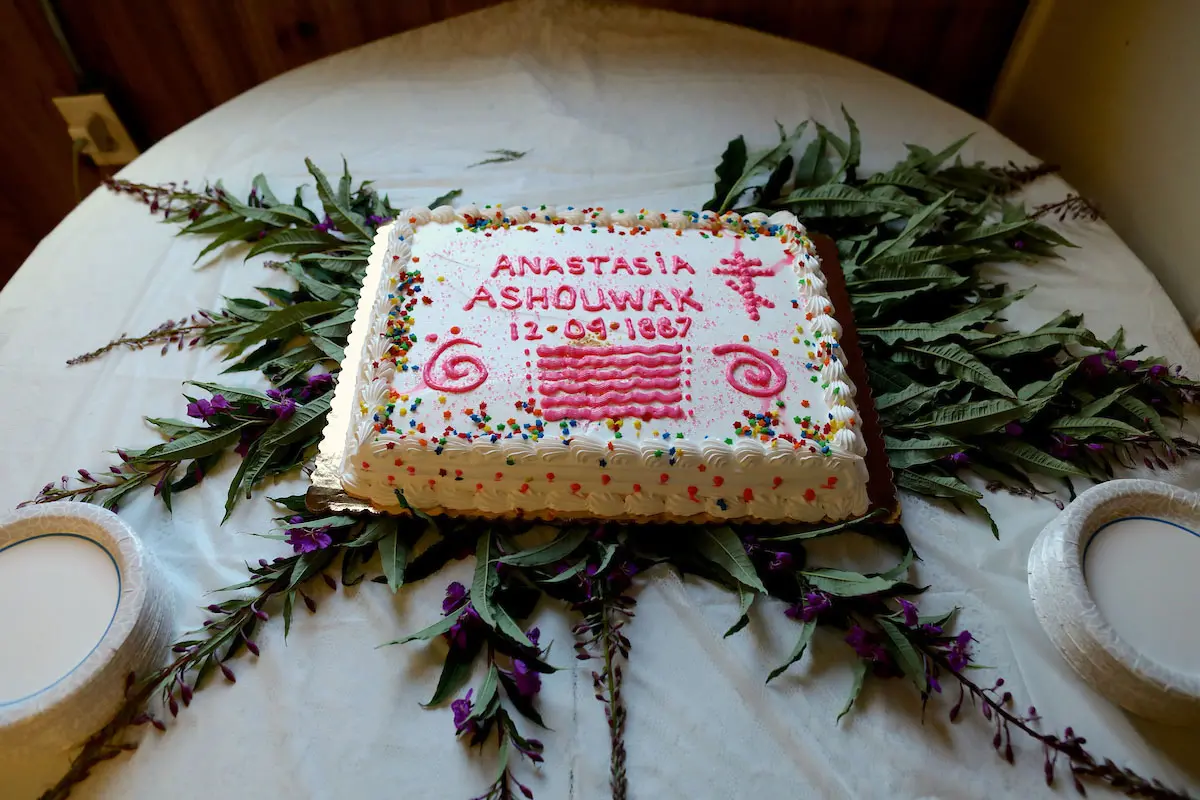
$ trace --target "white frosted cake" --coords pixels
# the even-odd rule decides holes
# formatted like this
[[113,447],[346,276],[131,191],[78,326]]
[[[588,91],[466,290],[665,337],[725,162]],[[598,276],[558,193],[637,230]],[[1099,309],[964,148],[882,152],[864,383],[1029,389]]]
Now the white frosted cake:
[[868,508],[865,444],[838,340],[840,334],[814,248],[793,214],[723,215],[575,207],[471,207],[406,210],[377,236],[352,341],[362,341],[342,379],[355,381],[341,479],[345,492],[387,510],[406,504],[433,513],[543,517],[795,520],[808,522],[862,515]]

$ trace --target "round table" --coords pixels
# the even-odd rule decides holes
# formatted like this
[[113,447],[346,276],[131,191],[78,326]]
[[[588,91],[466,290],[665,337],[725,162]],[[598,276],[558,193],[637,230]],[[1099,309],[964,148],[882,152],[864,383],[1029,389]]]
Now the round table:
[[[891,166],[909,141],[936,148],[974,132],[961,154],[966,161],[1031,163],[1032,158],[985,124],[895,79],[810,47],[714,23],[657,12],[545,1],[500,6],[365,46],[281,76],[217,108],[151,148],[121,175],[144,182],[216,180],[242,196],[260,171],[280,195],[307,181],[304,156],[335,172],[344,156],[356,178],[372,178],[399,208],[462,187],[463,201],[692,207],[709,198],[715,164],[729,139],[744,133],[752,146],[772,143],[777,119],[788,127],[809,116],[839,131],[843,104],[863,130],[863,173]],[[919,699],[899,681],[869,683],[853,715],[835,723],[849,683],[848,648],[821,632],[812,655],[767,687],[765,674],[786,657],[796,631],[776,601],[761,603],[748,629],[725,641],[721,635],[736,616],[736,598],[709,584],[658,572],[642,583],[626,677],[628,769],[633,797],[1000,797],[1044,794],[1040,749],[1015,736],[1016,768],[990,752],[991,726],[969,709],[952,731],[945,715],[957,697],[933,698],[922,726]],[[259,663],[234,662],[238,684],[214,683],[162,736],[148,728],[136,753],[101,766],[74,796],[196,798],[390,796],[468,798],[490,782],[494,764],[455,741],[450,712],[421,710],[437,681],[439,646],[375,647],[433,621],[446,583],[471,579],[470,558],[395,596],[378,584],[317,594],[318,614],[299,613],[286,644],[279,624],[266,626]],[[182,416],[181,381],[217,377],[222,364],[214,351],[123,352],[74,368],[65,359],[127,333],[289,280],[235,254],[193,262],[206,240],[180,237],[128,199],[99,191],[88,198],[44,240],[0,295],[0,416],[5,422],[0,507],[10,508],[62,473],[104,465],[115,445],[145,446],[157,440],[140,416]],[[1003,533],[996,542],[982,523],[916,497],[904,497],[904,522],[923,560],[916,570],[924,611],[961,607],[958,623],[976,633],[978,662],[994,667],[1021,704],[1036,704],[1047,730],[1073,725],[1095,752],[1175,785],[1200,787],[1200,737],[1131,718],[1089,690],[1067,667],[1037,624],[1026,588],[1025,563],[1032,540],[1057,511],[1050,502],[990,494],[985,499]],[[1066,307],[1085,314],[1102,337],[1123,322],[1131,340],[1200,373],[1200,353],[1176,310],[1150,273],[1103,223],[1055,224],[1079,246],[1059,262],[995,267],[995,278],[1039,288],[1008,314],[1017,327],[1036,326]],[[200,624],[206,592],[244,579],[243,562],[283,553],[287,546],[248,534],[270,529],[271,504],[248,501],[221,527],[227,464],[215,478],[176,498],[173,516],[149,495],[130,501],[121,511],[163,564],[174,589],[180,630]],[[541,799],[607,796],[607,727],[584,664],[547,678],[541,702],[548,764],[539,776],[517,769]],[[31,797],[65,768],[62,758],[12,764],[0,760],[0,797]],[[537,618],[560,663],[571,668],[569,619],[544,607]],[[1049,177],[1026,192],[1030,204],[1061,198],[1069,186]],[[1200,489],[1200,470],[1188,464],[1165,475],[1172,483]],[[500,148],[529,152],[518,162],[469,167]],[[260,493],[277,497],[303,491],[295,477]],[[835,541],[817,555],[828,564],[853,544]]]

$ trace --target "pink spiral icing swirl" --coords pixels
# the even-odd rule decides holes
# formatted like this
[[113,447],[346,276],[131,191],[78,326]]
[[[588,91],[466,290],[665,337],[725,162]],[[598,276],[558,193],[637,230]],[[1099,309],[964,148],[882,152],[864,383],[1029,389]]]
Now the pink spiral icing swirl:
[[[447,380],[454,381],[469,379],[467,383],[459,384],[444,383],[436,374],[435,366],[446,349],[462,344],[478,347],[482,347],[478,343],[462,337],[448,339],[436,349],[423,368],[423,378],[426,385],[433,390],[450,393],[463,393],[471,391],[479,387],[487,380],[488,371],[480,359],[472,355],[460,354],[449,357],[441,366],[441,370]],[[474,370],[469,369],[466,365],[470,365]],[[471,376],[473,370],[475,375]]]
[[730,385],[742,393],[761,398],[767,398],[778,394],[785,388],[787,378],[785,369],[779,361],[767,353],[744,344],[728,344],[712,347],[713,355],[720,356],[730,353],[738,354],[726,367],[726,377]]

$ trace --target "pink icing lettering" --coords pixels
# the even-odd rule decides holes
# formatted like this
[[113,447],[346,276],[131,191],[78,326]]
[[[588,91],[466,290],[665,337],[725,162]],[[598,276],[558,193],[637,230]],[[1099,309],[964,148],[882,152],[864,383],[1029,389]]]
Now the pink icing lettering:
[[526,307],[532,311],[536,304],[540,303],[543,309],[549,309],[548,288],[542,288],[536,291],[533,287],[527,287],[526,298]]
[[639,311],[643,310],[644,289],[639,288],[636,293],[636,297],[629,292],[624,290],[608,290],[608,294],[615,308],[620,311],[624,311],[628,307]]
[[[423,380],[428,387],[436,391],[457,394],[471,391],[482,385],[488,377],[488,371],[481,360],[472,355],[462,354],[450,357],[443,364],[438,362],[445,350],[458,345],[480,346],[477,342],[461,337],[455,337],[442,343],[427,361],[422,372]],[[449,383],[436,376],[438,371],[435,367],[439,367],[446,380],[455,382],[467,379],[466,383]]]
[[475,294],[467,303],[463,308],[464,312],[472,310],[476,302],[486,302],[490,308],[496,308],[496,302],[491,294],[482,284],[477,290]]
[[524,275],[526,270],[536,275],[541,275],[541,261],[540,257],[531,258],[524,256],[518,256],[518,275]]
[[563,285],[556,288],[553,305],[555,309],[566,310],[571,310],[575,308],[577,297],[576,289],[568,285]]
[[564,271],[561,265],[552,257],[546,257],[543,264],[543,274],[548,275],[553,272],[557,272],[564,275]]
[[662,291],[653,288],[648,305],[646,310],[652,312],[660,307],[669,310],[673,310],[673,307]]
[[598,298],[598,303],[590,303],[587,294],[587,290],[580,289],[579,294],[580,300],[584,309],[593,312],[610,309],[609,305],[603,290],[597,290]]
[[618,272],[623,271],[628,274],[632,275],[633,271],[627,260],[622,256],[617,256],[612,270],[612,274],[617,274]]
[[762,351],[744,344],[728,344],[712,347],[713,355],[721,356],[731,353],[738,354],[728,365],[725,373],[728,382],[738,391],[756,397],[765,398],[779,394],[785,387],[787,378],[783,365],[775,358]]
[[645,257],[636,257],[632,260],[638,275],[646,275],[650,274],[652,270],[648,263],[648,259]]
[[583,274],[585,270],[582,257],[574,256],[567,258],[567,268],[569,273],[573,275],[578,275]]
[[507,256],[502,254],[498,258],[495,266],[491,274],[491,277],[497,277],[501,271],[507,271],[510,276],[515,276],[515,274],[510,260]]
[[519,294],[519,288],[515,286],[506,286],[501,289],[500,294],[502,299],[501,306],[507,310],[515,310],[521,306],[521,300]]
[[685,290],[681,290],[676,288],[670,288],[679,310],[683,311],[689,306],[698,311],[703,311],[703,306],[692,297],[693,291],[693,287],[689,287]]
[[590,256],[585,259],[594,265],[594,274],[599,275],[603,274],[601,266],[610,260],[608,256]]
[[774,308],[774,303],[755,292],[755,279],[761,277],[773,277],[776,273],[776,268],[764,268],[760,259],[748,259],[742,252],[739,245],[735,243],[733,255],[727,259],[721,259],[720,263],[727,266],[713,268],[713,274],[734,276],[725,283],[743,298],[744,306],[751,320],[756,321],[760,320],[759,307]]
[[656,260],[659,265],[662,274],[667,274],[667,267],[665,259],[660,255],[656,255]]
[[673,256],[673,274],[678,274],[680,271],[685,270],[694,275],[695,272],[688,262],[676,255],[677,256]]

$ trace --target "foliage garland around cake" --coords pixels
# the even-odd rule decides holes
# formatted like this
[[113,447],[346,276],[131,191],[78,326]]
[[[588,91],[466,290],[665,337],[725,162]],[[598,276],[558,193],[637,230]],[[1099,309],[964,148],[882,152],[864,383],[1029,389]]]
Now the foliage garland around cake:
[[[626,798],[622,665],[631,651],[624,630],[634,614],[634,576],[664,563],[723,585],[739,596],[740,612],[726,635],[740,631],[759,597],[776,597],[798,628],[794,649],[765,679],[769,682],[803,658],[819,625],[835,630],[856,655],[844,714],[850,711],[868,677],[906,679],[926,704],[950,681],[959,689],[948,715],[957,720],[967,700],[995,730],[993,745],[1003,759],[1014,761],[1013,730],[1041,744],[1046,784],[1053,785],[1060,756],[1077,790],[1089,779],[1138,797],[1187,796],[1088,752],[1076,732],[1042,733],[1036,709],[1019,710],[1001,678],[988,687],[970,678],[973,636],[949,630],[954,610],[923,616],[910,598],[924,590],[905,581],[915,555],[901,527],[878,525],[870,517],[821,527],[487,524],[432,518],[413,508],[410,517],[370,518],[308,512],[302,496],[272,499],[283,511],[274,536],[290,543],[294,556],[259,561],[222,602],[207,606],[212,618],[174,645],[172,662],[154,674],[129,677],[126,702],[113,720],[86,743],[61,781],[43,796],[61,799],[99,763],[132,748],[129,725],[164,726],[212,675],[237,680],[230,663],[244,651],[259,656],[254,632],[276,612],[288,633],[297,601],[315,613],[312,583],[352,586],[368,576],[393,590],[434,575],[451,560],[476,556],[472,585],[449,584],[440,616],[428,627],[390,644],[439,641],[447,656],[430,705],[451,704],[455,734],[474,744],[499,747],[501,766],[481,798],[533,796],[515,769],[522,759],[541,764],[545,746],[528,732],[543,725],[535,703],[543,676],[555,671],[537,630],[521,625],[544,594],[575,615],[576,657],[596,663],[592,676],[610,731],[612,797]],[[1152,468],[1199,448],[1173,431],[1198,387],[1161,359],[1139,359],[1120,332],[1103,342],[1068,311],[1030,332],[1008,330],[1000,313],[1024,294],[982,280],[978,268],[987,263],[1044,260],[1069,243],[1038,219],[1048,214],[1095,218],[1095,210],[1077,195],[1030,212],[1008,198],[1052,168],[990,168],[956,158],[964,139],[937,153],[911,144],[908,157],[888,171],[860,179],[858,127],[847,114],[848,139],[806,122],[763,153],[750,154],[742,136],[728,143],[709,210],[788,210],[837,241],[894,471],[900,487],[985,515],[980,493],[962,478],[972,471],[991,489],[1059,501],[1044,481],[1103,480],[1138,461]],[[259,289],[267,300],[229,299],[220,312],[200,311],[135,337],[124,336],[70,363],[92,360],[116,348],[215,346],[226,350],[230,373],[261,372],[273,387],[265,391],[195,381],[185,419],[147,418],[168,441],[145,450],[121,450],[109,471],[47,484],[32,502],[82,500],[114,508],[130,493],[147,486],[170,508],[172,495],[198,485],[233,449],[241,459],[228,491],[226,513],[268,478],[300,468],[320,438],[375,230],[398,212],[366,182],[355,188],[346,168],[335,186],[308,161],[322,213],[308,209],[299,188],[290,204],[277,198],[260,174],[243,204],[220,187],[152,186],[113,180],[111,190],[132,195],[187,233],[214,237],[200,257],[229,244],[248,244],[247,257],[273,252],[286,260],[266,262],[296,279],[295,290]],[[884,572],[863,573],[809,563],[805,542],[848,531],[870,534],[896,550],[897,564]],[[454,201],[458,190],[432,201],[431,207]],[[485,678],[467,689],[478,662]]]

